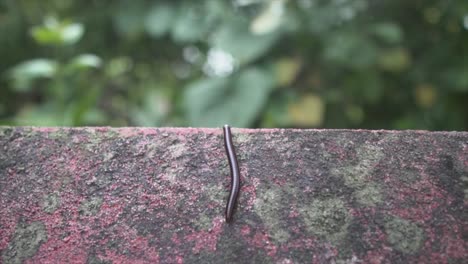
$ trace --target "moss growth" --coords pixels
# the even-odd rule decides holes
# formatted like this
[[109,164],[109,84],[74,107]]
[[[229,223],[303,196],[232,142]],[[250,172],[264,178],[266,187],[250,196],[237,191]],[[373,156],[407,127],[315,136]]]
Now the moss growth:
[[53,213],[60,205],[60,198],[57,194],[53,193],[44,197],[42,205],[44,211],[48,213]]
[[307,229],[314,234],[328,241],[337,242],[345,237],[347,232],[347,228],[351,220],[351,216],[345,206],[345,204],[342,200],[335,198],[331,199],[323,200],[316,200],[306,207],[301,210]]
[[388,217],[388,218],[384,225],[388,238],[389,243],[396,249],[403,253],[410,254],[415,253],[422,247],[424,240],[424,234],[423,230],[414,223],[404,219],[397,217]]
[[82,215],[89,216],[94,215],[98,212],[102,204],[103,200],[101,197],[93,197],[89,199],[82,202],[82,203],[80,206],[79,212],[81,216]]
[[20,223],[16,229],[13,239],[10,243],[8,247],[2,254],[2,258],[4,263],[10,263],[17,264],[22,263],[29,258],[35,255],[37,251],[41,244],[47,240],[47,234],[45,226],[42,222],[33,222],[29,224]]

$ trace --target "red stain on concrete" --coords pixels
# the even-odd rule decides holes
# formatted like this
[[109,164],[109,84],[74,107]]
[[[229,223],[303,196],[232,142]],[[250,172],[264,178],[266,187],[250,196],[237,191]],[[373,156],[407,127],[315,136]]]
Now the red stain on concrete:
[[217,242],[222,231],[222,227],[225,221],[220,218],[215,218],[212,223],[212,227],[206,231],[205,230],[201,231],[193,231],[184,237],[184,241],[189,242],[196,242],[192,250],[195,255],[199,253],[203,250],[210,252],[215,252],[216,250]]
[[278,248],[274,243],[273,244],[268,233],[262,230],[258,230],[253,234],[247,234],[243,236],[247,241],[247,243],[251,246],[255,248],[262,249],[266,252],[268,256],[273,257],[276,255]]
[[260,181],[258,178],[254,178],[249,181],[251,183],[250,184],[242,186],[240,191],[243,195],[243,197],[247,197],[245,206],[245,210],[252,210],[254,206],[256,199],[256,193],[257,187],[260,183]]

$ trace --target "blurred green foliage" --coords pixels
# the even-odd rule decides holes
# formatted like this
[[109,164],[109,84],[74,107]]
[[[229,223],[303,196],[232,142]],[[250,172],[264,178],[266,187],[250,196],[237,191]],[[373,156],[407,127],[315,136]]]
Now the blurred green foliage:
[[220,126],[226,123],[242,127],[303,127],[468,130],[468,1],[432,0],[387,0],[381,1],[359,0],[254,0],[146,1],[0,0],[0,123],[15,125],[54,125],[77,126],[87,125],[136,126]]

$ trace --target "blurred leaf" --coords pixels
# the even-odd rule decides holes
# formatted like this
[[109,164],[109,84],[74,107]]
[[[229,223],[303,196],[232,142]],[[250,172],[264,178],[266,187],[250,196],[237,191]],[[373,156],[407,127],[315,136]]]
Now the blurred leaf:
[[292,58],[284,58],[277,61],[274,66],[275,68],[275,74],[277,81],[279,85],[284,86],[291,84],[294,80],[299,72],[300,68],[301,68],[301,64],[300,60]]
[[290,117],[288,111],[288,106],[294,101],[296,101],[297,97],[294,90],[288,89],[283,89],[276,92],[280,93],[276,96],[272,96],[267,105],[263,115],[262,121],[260,127],[281,127],[290,126],[291,122]]
[[280,24],[281,24],[282,18],[284,11],[284,7],[286,0],[271,0],[266,3],[263,10],[252,22],[250,26],[250,31],[255,34],[261,35],[262,34],[270,33],[277,29]]
[[177,14],[177,17],[172,27],[172,36],[175,42],[193,42],[201,40],[208,34],[213,27],[215,21],[218,16],[217,12],[210,12],[210,7],[209,2],[205,1],[201,4],[190,2],[182,2]]
[[119,1],[116,9],[113,14],[113,19],[114,27],[117,32],[122,35],[130,38],[134,38],[140,35],[144,30],[144,23],[145,21],[146,7],[143,1]]
[[287,6],[285,6],[285,11],[283,15],[281,20],[281,24],[279,28],[285,32],[293,34],[297,34],[302,31],[301,30],[302,24],[301,18],[297,15],[297,11],[290,8],[287,8]]
[[[298,106],[305,99],[299,97],[315,91],[326,106],[326,114],[320,126],[331,128],[357,127],[368,128],[421,128],[447,130],[468,130],[467,104],[468,91],[467,1],[383,1],[262,0],[140,1],[117,0],[111,1],[73,1],[69,0],[17,1],[0,1],[0,72],[6,73],[7,80],[0,80],[0,104],[3,108],[0,121],[6,124],[20,118],[34,124],[36,120],[50,120],[50,124],[123,125],[177,125],[210,123],[203,118],[214,120],[234,120],[246,111],[240,123],[250,126],[302,126],[291,121],[289,107],[296,111],[299,120],[310,118],[303,113],[310,112]],[[273,86],[286,88],[265,91],[249,82],[239,89],[242,77],[248,68],[266,64]],[[214,85],[213,91],[191,101],[183,96],[191,93],[183,88],[191,86],[192,78],[202,75],[204,86]],[[12,67],[36,57],[48,58],[46,66],[31,65],[15,72]],[[267,94],[262,102],[256,93]],[[22,109],[30,109],[27,120]],[[100,54],[102,60],[86,53]],[[203,76],[230,76],[221,79]],[[25,33],[31,23],[30,32],[30,38]],[[92,95],[92,89],[98,89],[97,96]],[[254,97],[240,97],[245,93]],[[159,98],[152,93],[160,91]]]
[[131,113],[133,123],[138,126],[146,126],[144,127],[153,126],[161,126],[162,122],[167,116],[170,110],[170,103],[167,97],[163,95],[160,91],[151,90],[145,95],[142,107],[132,109],[132,115]]
[[403,33],[399,26],[394,23],[388,22],[386,23],[382,23],[376,24],[371,27],[371,32],[382,40],[390,44],[395,44],[400,43],[403,39]]
[[229,78],[209,78],[194,82],[187,87],[184,96],[184,104],[186,108],[186,112],[190,125],[195,126],[217,127],[227,123],[234,126],[243,127],[250,126],[257,117],[260,111],[264,106],[274,86],[274,77],[267,72],[258,68],[248,68],[236,75]]
[[402,48],[398,48],[394,49],[391,49],[384,52],[380,54],[378,61],[381,68],[387,71],[394,72],[400,72],[406,69],[410,66],[411,62],[411,58],[410,55],[406,49]]
[[248,28],[248,24],[239,20],[234,20],[221,26],[214,34],[211,43],[212,47],[222,50],[229,53],[242,64],[246,64],[251,61],[259,57],[268,51],[278,37],[277,33],[264,34],[259,36],[251,33]]
[[235,60],[232,55],[228,53],[223,50],[212,48],[207,53],[206,60],[205,64],[203,68],[204,72],[209,76],[215,76],[220,77],[229,76],[234,70],[237,65]]
[[324,44],[325,45],[324,56],[325,59],[330,62],[341,66],[345,66],[355,68],[363,68],[371,66],[374,64],[377,58],[377,50],[374,44],[364,36],[355,32],[342,32],[340,33],[336,33],[326,40]]
[[82,24],[77,23],[73,23],[73,24],[66,25],[62,27],[61,35],[62,39],[65,44],[73,44],[80,40],[84,32],[84,28]]
[[61,44],[62,40],[59,32],[55,31],[48,30],[47,28],[40,27],[36,27],[32,29],[31,33],[35,41],[40,44]]
[[361,123],[363,121],[364,117],[364,113],[363,108],[357,105],[348,105],[350,106],[346,107],[345,113],[348,118],[351,122],[352,124],[357,125]]
[[468,65],[453,65],[450,67],[448,67],[443,70],[441,75],[442,79],[446,84],[447,82],[447,88],[449,88],[455,91],[463,92],[467,92],[468,90]]
[[107,75],[114,78],[124,74],[132,69],[134,63],[133,62],[131,58],[127,57],[114,57],[116,58],[112,58],[107,64],[106,67],[106,71]]
[[321,125],[323,122],[325,107],[321,97],[317,96],[313,94],[308,94],[303,96],[295,103],[289,105],[288,110],[290,118],[294,125],[307,127],[311,126],[315,127]]
[[49,78],[53,77],[57,70],[57,64],[55,61],[47,59],[34,59],[22,63],[16,66],[9,71],[9,75],[13,81],[13,88],[18,91],[29,91],[32,87],[32,82],[39,78]]
[[84,32],[84,28],[82,24],[78,23],[59,22],[56,18],[48,17],[42,26],[37,26],[32,28],[31,33],[35,41],[40,44],[47,45],[70,45],[75,43],[80,40]]
[[145,19],[144,23],[146,31],[150,36],[155,37],[159,37],[161,36],[170,30],[171,26],[174,21],[175,10],[171,5],[167,4],[155,3],[151,8]]
[[100,110],[95,108],[90,108],[92,109],[87,109],[89,110],[85,112],[82,118],[82,123],[79,125],[93,125],[106,124],[108,119],[104,113],[104,112]]
[[433,86],[429,84],[424,84],[417,86],[415,89],[415,98],[418,105],[423,108],[429,108],[434,105],[434,104],[437,99],[437,92],[434,86]]
[[420,127],[422,122],[420,118],[411,113],[407,113],[406,115],[397,119],[392,126],[396,128],[397,129],[415,129],[419,127]]
[[85,91],[86,96],[80,96],[71,102],[66,104],[65,109],[66,117],[68,122],[70,122],[70,125],[77,126],[81,126],[87,124],[94,125],[100,123],[88,123],[93,119],[97,121],[99,117],[102,117],[102,113],[97,109],[94,108],[98,100],[100,94],[100,90],[98,86],[91,84],[89,84]]
[[51,126],[64,125],[62,113],[60,113],[53,107],[49,104],[45,104],[38,106],[32,105],[28,105],[22,108],[21,110],[15,118],[15,125],[26,126],[24,125],[31,126]]
[[362,72],[347,76],[344,83],[347,96],[358,99],[354,101],[364,102],[368,104],[378,104],[383,96],[384,90],[384,86],[377,71],[366,70]]
[[80,68],[97,68],[101,66],[102,64],[102,60],[97,56],[93,54],[81,54],[72,59],[71,64],[73,67]]

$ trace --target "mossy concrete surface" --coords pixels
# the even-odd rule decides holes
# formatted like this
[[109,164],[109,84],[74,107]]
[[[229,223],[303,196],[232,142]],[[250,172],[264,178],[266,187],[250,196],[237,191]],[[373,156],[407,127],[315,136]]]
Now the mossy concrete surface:
[[225,224],[224,209],[229,190],[229,170],[222,139],[222,129],[168,128],[56,128],[0,127],[0,263],[462,263],[467,260],[468,133],[411,131],[233,129],[233,140],[239,159],[242,185],[237,208],[232,223]]

